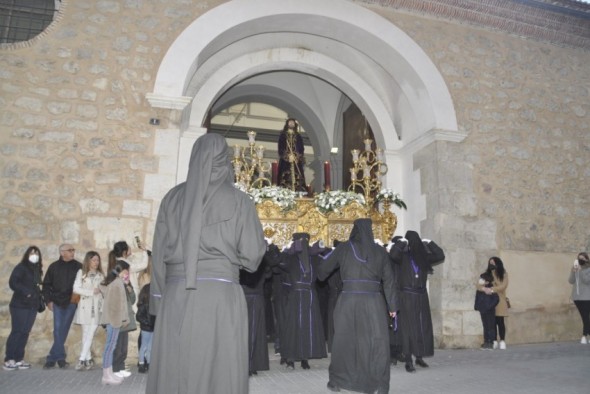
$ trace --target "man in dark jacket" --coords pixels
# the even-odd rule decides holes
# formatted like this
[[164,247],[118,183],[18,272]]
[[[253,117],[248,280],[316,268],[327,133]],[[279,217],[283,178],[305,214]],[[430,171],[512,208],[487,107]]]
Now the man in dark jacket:
[[53,331],[54,341],[53,345],[46,359],[44,369],[49,369],[55,367],[56,361],[60,368],[65,368],[69,365],[66,361],[65,343],[74,316],[78,305],[70,302],[71,296],[73,292],[73,286],[77,272],[82,267],[81,263],[74,259],[76,249],[70,244],[63,244],[59,246],[60,255],[60,259],[52,263],[49,267],[43,281],[43,291],[48,309],[54,313],[54,327]]

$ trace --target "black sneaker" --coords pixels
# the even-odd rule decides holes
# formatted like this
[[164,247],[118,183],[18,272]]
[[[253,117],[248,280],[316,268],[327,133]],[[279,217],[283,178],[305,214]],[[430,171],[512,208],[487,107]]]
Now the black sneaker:
[[43,367],[43,369],[51,369],[55,367],[56,363],[55,361],[46,361],[46,362]]
[[141,373],[145,373],[147,372],[147,368],[145,364],[139,364],[138,368],[138,372]]
[[58,360],[57,363],[59,367],[59,368],[64,369],[68,368],[70,364],[64,360]]

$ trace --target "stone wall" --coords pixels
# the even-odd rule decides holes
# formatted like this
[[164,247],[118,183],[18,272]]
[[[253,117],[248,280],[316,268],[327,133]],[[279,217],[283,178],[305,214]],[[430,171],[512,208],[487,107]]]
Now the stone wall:
[[[438,345],[450,347],[475,346],[481,339],[479,316],[472,310],[474,283],[490,255],[498,255],[505,259],[508,272],[530,273],[511,275],[511,289],[523,289],[522,294],[537,294],[539,303],[513,296],[514,314],[507,323],[510,343],[576,338],[581,328],[567,296],[543,311],[539,306],[554,298],[537,286],[538,272],[554,276],[556,282],[543,284],[568,291],[567,271],[577,251],[590,248],[590,240],[584,225],[589,219],[590,132],[588,98],[590,54],[586,51],[537,42],[502,33],[375,7],[376,11],[411,36],[431,58],[445,78],[454,102],[460,128],[469,134],[463,143],[436,142],[414,155],[414,168],[420,171],[422,188],[427,200],[427,217],[420,230],[445,248],[448,260],[435,271],[430,287]],[[175,182],[179,115],[152,110],[144,96],[151,91],[160,62],[170,44],[190,22],[222,1],[153,1],[148,4],[130,0],[64,0],[61,18],[43,35],[18,48],[0,48],[0,352],[10,331],[8,276],[28,245],[35,244],[42,249],[45,267],[58,256],[57,245],[66,241],[75,244],[79,261],[87,250],[98,250],[105,259],[112,243],[123,238],[131,243],[134,235],[150,240],[159,197]],[[27,358],[35,362],[45,356],[51,344],[52,319],[50,311],[38,316],[27,350]],[[79,347],[79,328],[73,328],[68,344],[70,359]],[[147,123],[151,116],[163,121],[157,128]],[[130,359],[136,354],[130,347]]]
[[590,215],[590,147],[589,52],[556,46],[503,34],[499,32],[387,12],[377,10],[407,33],[427,52],[445,78],[455,104],[459,127],[468,133],[467,139],[459,144],[440,142],[425,148],[414,156],[414,169],[420,170],[422,191],[426,194],[428,217],[422,224],[421,232],[443,244],[447,255],[445,263],[437,269],[430,283],[430,290],[437,342],[440,346],[469,347],[481,343],[482,330],[478,312],[473,311],[474,282],[485,267],[490,256],[501,256],[510,274],[509,295],[515,305],[507,322],[508,340],[513,343],[574,339],[581,336],[581,321],[569,298],[571,286],[566,282],[572,262],[578,252],[590,249],[590,237],[585,229]]

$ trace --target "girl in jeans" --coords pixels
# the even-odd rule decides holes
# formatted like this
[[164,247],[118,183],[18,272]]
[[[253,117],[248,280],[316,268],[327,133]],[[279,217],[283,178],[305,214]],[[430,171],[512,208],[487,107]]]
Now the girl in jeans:
[[104,294],[103,311],[100,322],[106,325],[107,335],[103,356],[103,371],[102,384],[119,385],[124,379],[114,375],[112,369],[113,355],[120,329],[129,324],[129,315],[127,305],[127,299],[124,280],[129,277],[129,264],[124,261],[119,260],[108,274],[101,288]]
[[146,373],[149,368],[152,340],[155,322],[155,316],[149,313],[150,284],[148,282],[141,290],[138,299],[137,306],[138,310],[136,316],[137,321],[140,323],[141,333],[141,344],[138,356],[139,361],[138,372],[142,373]]
[[94,251],[88,251],[84,259],[82,269],[77,273],[73,289],[75,293],[80,294],[80,300],[74,318],[74,323],[82,326],[82,345],[79,360],[75,368],[77,370],[88,370],[92,368],[93,364],[91,353],[91,346],[99,322],[102,309],[103,296],[100,290],[100,284],[104,279],[104,275],[102,271],[100,255]]

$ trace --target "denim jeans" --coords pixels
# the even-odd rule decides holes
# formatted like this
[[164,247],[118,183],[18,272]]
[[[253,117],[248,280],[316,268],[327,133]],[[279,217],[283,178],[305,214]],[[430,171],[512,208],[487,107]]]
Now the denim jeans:
[[495,314],[495,310],[493,308],[491,311],[483,313],[480,312],[483,328],[484,343],[493,343],[494,340],[496,340]]
[[119,328],[114,328],[109,323],[106,326],[107,335],[106,333],[106,339],[104,347],[103,358],[103,368],[108,368],[112,367],[113,361],[113,355],[119,334]]
[[141,333],[141,346],[139,352],[139,363],[143,363],[144,361],[149,364],[150,363],[150,359],[152,343],[153,332],[150,332],[142,330]]
[[25,350],[29,335],[35,321],[37,313],[36,309],[10,307],[11,323],[12,328],[6,343],[5,356],[5,361],[12,360],[16,362],[23,361]]
[[66,360],[65,343],[77,308],[77,304],[68,304],[67,306],[63,307],[53,304],[53,313],[54,317],[53,326],[53,332],[54,342],[46,360],[48,362],[55,362],[61,360]]
[[125,362],[127,357],[128,351],[128,331],[119,331],[118,337],[116,341],[116,345],[114,349],[113,356],[113,360],[112,364],[113,372],[118,372],[125,369]]

